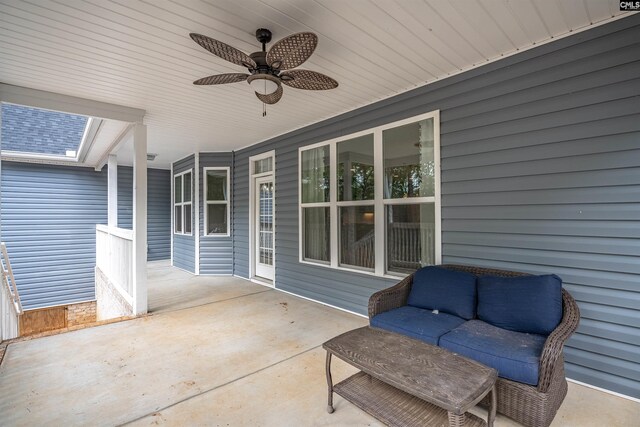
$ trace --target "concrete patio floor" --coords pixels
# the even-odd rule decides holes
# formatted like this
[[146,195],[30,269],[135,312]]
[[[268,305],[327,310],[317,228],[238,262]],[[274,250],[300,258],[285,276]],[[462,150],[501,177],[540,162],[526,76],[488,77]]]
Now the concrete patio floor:
[[[149,299],[152,316],[11,344],[0,367],[0,425],[132,425],[293,426],[380,426],[379,422],[336,395],[334,400],[336,412],[327,414],[323,342],[339,333],[368,324],[366,319],[305,300],[237,278],[195,277],[161,263],[150,266]],[[552,426],[632,426],[640,415],[640,404],[571,383],[568,396]],[[339,361],[333,363],[334,380],[338,381],[353,373],[354,369]],[[497,426],[517,426],[511,420],[498,416]]]

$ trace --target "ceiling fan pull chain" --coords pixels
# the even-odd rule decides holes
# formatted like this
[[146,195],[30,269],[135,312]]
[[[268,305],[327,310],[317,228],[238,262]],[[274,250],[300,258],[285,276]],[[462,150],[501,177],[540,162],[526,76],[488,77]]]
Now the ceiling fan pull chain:
[[266,103],[263,102],[263,112],[262,116],[265,117],[267,113],[266,112]]

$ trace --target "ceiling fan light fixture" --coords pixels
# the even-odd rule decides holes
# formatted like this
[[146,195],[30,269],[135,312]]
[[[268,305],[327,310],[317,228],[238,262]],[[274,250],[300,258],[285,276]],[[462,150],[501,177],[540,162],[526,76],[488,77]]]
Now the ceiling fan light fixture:
[[247,80],[250,85],[255,92],[262,95],[269,95],[274,93],[279,88],[280,84],[277,78],[269,74],[255,74],[247,78]]
[[318,38],[316,34],[309,32],[295,33],[281,39],[267,50],[265,45],[271,41],[272,33],[267,29],[260,28],[256,32],[256,38],[262,45],[263,50],[247,54],[225,43],[207,36],[191,32],[190,37],[204,49],[222,59],[247,68],[248,73],[228,73],[211,75],[194,81],[194,85],[219,85],[247,81],[255,92],[255,96],[263,103],[263,116],[266,115],[266,105],[276,104],[282,99],[284,85],[296,89],[315,91],[335,89],[339,83],[330,77],[318,72],[296,68],[307,61],[313,53],[318,43]]

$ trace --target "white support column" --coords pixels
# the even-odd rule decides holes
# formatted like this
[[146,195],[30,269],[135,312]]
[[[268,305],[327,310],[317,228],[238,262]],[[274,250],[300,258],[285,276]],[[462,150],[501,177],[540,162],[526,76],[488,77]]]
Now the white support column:
[[117,155],[111,153],[108,157],[108,227],[118,227],[118,186]]
[[137,123],[134,128],[133,140],[134,146],[133,179],[133,273],[133,307],[134,315],[147,313],[147,130],[145,125]]

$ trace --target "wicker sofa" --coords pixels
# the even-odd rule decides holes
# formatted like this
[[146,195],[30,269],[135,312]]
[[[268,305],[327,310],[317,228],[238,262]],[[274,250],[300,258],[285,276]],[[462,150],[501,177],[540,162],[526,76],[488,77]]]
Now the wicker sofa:
[[[576,302],[566,290],[562,289],[562,310],[561,319],[553,331],[545,339],[539,359],[537,385],[530,385],[500,377],[497,382],[498,400],[497,411],[527,426],[549,426],[567,393],[567,383],[564,372],[563,346],[566,341],[577,328],[580,315]],[[368,308],[370,322],[376,315],[406,306],[413,283],[414,273],[392,287],[375,293],[370,298]],[[493,276],[504,278],[532,276],[526,273],[460,265],[443,265],[439,267],[455,271],[470,273],[476,277]]]

